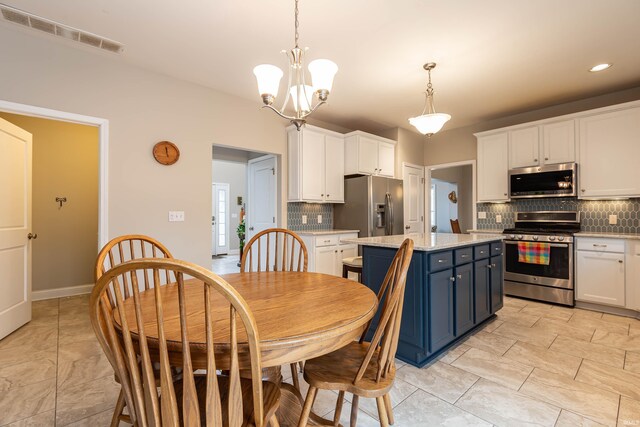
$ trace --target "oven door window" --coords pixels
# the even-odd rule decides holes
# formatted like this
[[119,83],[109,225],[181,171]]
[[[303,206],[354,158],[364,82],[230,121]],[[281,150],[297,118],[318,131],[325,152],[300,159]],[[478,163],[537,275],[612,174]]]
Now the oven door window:
[[555,246],[556,244],[550,248],[550,260],[549,265],[544,265],[524,263],[518,261],[518,247],[517,242],[513,242],[505,241],[505,271],[507,272],[525,275],[568,280],[570,277],[570,264],[569,260],[570,254],[570,245],[561,245]]

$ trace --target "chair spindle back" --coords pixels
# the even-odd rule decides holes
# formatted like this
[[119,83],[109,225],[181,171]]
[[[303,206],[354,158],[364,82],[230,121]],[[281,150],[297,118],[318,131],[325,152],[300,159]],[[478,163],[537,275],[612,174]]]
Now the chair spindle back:
[[264,230],[258,233],[245,245],[241,260],[240,272],[263,271],[307,271],[308,261],[308,254],[306,246],[300,237],[295,233],[289,230],[280,228],[273,228]]

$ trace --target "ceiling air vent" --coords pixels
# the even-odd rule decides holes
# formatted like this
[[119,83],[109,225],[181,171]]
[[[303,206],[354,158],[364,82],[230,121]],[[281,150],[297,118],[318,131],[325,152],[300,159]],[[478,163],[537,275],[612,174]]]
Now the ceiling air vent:
[[23,11],[4,4],[0,3],[0,10],[2,17],[7,21],[25,26],[40,31],[85,44],[97,48],[114,53],[122,53],[125,47],[120,43],[95,34],[78,29],[38,16]]

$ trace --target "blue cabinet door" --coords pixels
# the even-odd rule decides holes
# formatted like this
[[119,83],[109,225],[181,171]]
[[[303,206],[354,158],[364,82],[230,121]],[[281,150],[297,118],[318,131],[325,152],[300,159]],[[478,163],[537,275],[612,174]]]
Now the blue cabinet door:
[[[427,323],[424,312],[426,293],[424,286],[425,273],[424,268],[426,260],[424,252],[415,251],[408,270],[403,307],[397,355],[401,359],[415,363],[420,363],[426,358],[427,350]],[[381,286],[388,269],[396,253],[396,249],[364,246],[363,251],[363,283],[377,294]],[[366,338],[370,340],[379,322],[380,310],[383,304],[379,304],[378,311],[373,319]]]
[[474,262],[474,274],[475,282],[474,286],[475,312],[475,323],[477,324],[487,319],[491,314],[491,306],[490,297],[491,293],[490,286],[490,263],[490,259],[487,258]]
[[456,324],[455,335],[459,336],[471,329],[474,325],[474,300],[473,277],[473,264],[469,263],[455,268],[455,311]]
[[494,313],[501,309],[503,305],[503,255],[491,257],[491,280],[490,278],[491,286],[491,312]]
[[429,349],[430,353],[435,353],[446,345],[453,341],[455,336],[454,325],[454,282],[451,280],[455,278],[453,268],[435,273],[429,274],[429,297],[428,312],[430,337],[429,342]]

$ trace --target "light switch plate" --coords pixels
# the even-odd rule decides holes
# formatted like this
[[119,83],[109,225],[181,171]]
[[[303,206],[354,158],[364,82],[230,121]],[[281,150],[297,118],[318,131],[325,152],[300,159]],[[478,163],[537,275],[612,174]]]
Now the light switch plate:
[[317,223],[320,224],[322,223],[322,216],[320,213],[317,217]]
[[501,214],[497,214],[496,217],[496,223],[502,223],[502,216]]
[[308,220],[308,219],[307,215],[302,215],[302,222],[303,226],[305,224],[307,224]]
[[618,221],[618,219],[617,215],[613,214],[611,215],[609,215],[609,225],[616,225]]
[[479,211],[478,214],[478,219],[486,219],[487,217],[487,213],[484,211]]
[[185,215],[184,211],[169,211],[168,218],[169,222],[181,222],[185,221]]

